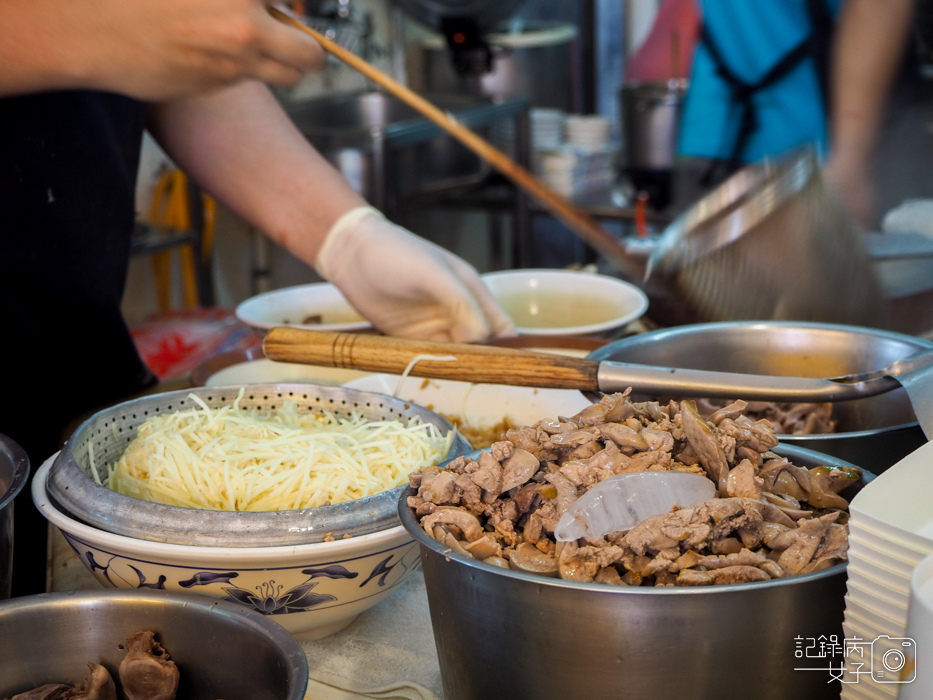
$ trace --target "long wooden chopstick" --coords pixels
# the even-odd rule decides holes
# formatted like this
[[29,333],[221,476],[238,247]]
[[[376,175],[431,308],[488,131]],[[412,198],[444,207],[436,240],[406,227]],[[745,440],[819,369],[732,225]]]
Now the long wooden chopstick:
[[593,247],[614,261],[626,273],[637,280],[643,272],[618,240],[589,215],[540,180],[506,154],[438,108],[430,102],[359,57],[276,7],[269,6],[269,11],[275,18],[312,36],[324,50],[358,71],[432,121],[507,177]]

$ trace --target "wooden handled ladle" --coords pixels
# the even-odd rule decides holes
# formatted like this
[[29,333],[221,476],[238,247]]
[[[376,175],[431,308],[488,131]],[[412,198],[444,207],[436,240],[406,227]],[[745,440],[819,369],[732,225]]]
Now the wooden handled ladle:
[[903,385],[910,387],[910,378],[933,373],[933,350],[926,350],[871,373],[832,378],[783,377],[657,366],[581,358],[492,346],[424,341],[375,335],[316,331],[287,327],[271,329],[262,343],[266,357],[275,361],[388,373],[399,375],[406,371],[413,376],[462,381],[610,393],[632,388],[640,393],[652,396],[680,398],[718,397],[778,401],[835,401],[868,397],[887,392]]

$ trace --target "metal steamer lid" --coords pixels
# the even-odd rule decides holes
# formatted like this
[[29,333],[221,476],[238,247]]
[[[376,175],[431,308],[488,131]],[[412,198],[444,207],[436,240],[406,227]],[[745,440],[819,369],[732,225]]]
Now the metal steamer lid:
[[469,18],[479,30],[489,30],[501,21],[508,18],[517,11],[523,0],[395,0],[395,3],[413,18],[434,29],[442,31],[446,20],[461,18]]

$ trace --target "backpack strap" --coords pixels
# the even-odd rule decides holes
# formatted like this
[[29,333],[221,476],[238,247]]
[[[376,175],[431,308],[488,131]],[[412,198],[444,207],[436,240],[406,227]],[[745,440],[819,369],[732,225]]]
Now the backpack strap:
[[811,25],[810,47],[823,100],[824,109],[827,115],[831,113],[830,78],[832,59],[832,48],[835,20],[826,0],[807,0],[807,9]]

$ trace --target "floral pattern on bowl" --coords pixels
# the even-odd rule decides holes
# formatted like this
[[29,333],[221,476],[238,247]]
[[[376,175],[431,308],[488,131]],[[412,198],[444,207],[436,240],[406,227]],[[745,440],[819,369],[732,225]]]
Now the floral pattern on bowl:
[[292,546],[236,548],[187,546],[133,539],[94,528],[69,517],[50,500],[45,486],[50,461],[38,471],[32,487],[36,505],[49,521],[58,527],[83,564],[103,586],[114,588],[159,589],[189,592],[229,600],[269,616],[295,635],[318,639],[345,628],[361,613],[390,596],[415,572],[421,559],[417,545],[401,525],[369,535],[314,544]]

